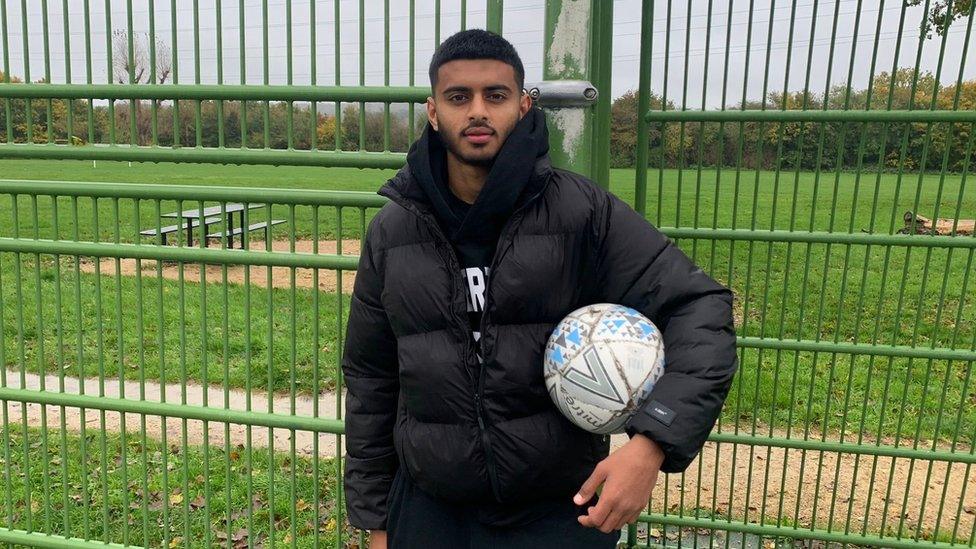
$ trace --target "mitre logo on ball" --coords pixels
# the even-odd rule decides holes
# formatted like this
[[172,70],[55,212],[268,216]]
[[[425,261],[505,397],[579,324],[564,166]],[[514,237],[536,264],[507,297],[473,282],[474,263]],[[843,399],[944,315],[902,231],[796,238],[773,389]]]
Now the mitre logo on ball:
[[555,328],[547,343],[544,364],[544,373],[547,389],[559,410],[578,426],[593,433],[606,434],[623,432],[627,421],[641,406],[664,371],[664,349],[661,333],[653,323],[638,311],[622,305],[605,303],[586,306],[570,313]]

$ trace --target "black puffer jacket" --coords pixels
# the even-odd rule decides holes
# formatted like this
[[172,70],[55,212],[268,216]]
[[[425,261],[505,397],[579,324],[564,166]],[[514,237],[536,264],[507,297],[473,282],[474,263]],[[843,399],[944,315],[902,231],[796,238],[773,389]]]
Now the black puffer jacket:
[[[642,433],[657,441],[667,455],[662,470],[682,471],[695,458],[718,415],[737,365],[731,310],[732,293],[690,262],[689,258],[631,208],[582,176],[551,167],[547,154],[536,155],[537,145],[530,146],[533,168],[511,216],[502,228],[491,270],[481,329],[481,365],[471,342],[464,283],[453,251],[408,163],[379,193],[391,199],[369,225],[355,281],[342,365],[347,389],[345,490],[350,523],[362,529],[385,529],[389,487],[401,463],[422,490],[450,501],[505,502],[571,497],[609,450],[609,437],[585,433],[560,414],[548,396],[542,376],[544,346],[553,328],[566,314],[591,302],[621,303],[645,313],[663,332],[668,365],[643,410],[628,423],[628,434]],[[518,174],[528,147],[546,130],[543,121],[527,132],[516,127],[497,157],[486,185],[507,183],[501,174]]]

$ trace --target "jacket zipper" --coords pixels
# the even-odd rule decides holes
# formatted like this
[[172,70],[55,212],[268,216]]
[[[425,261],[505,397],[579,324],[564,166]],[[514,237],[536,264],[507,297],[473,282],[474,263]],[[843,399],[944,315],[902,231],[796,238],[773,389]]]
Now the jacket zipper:
[[[476,413],[481,441],[485,451],[489,482],[496,500],[501,502],[499,486],[490,435],[485,420],[483,403],[484,379],[486,374],[483,347],[474,395],[476,407]],[[454,291],[456,297],[459,280],[460,266],[457,255],[448,239],[432,216],[421,211],[404,200],[396,201],[429,224],[441,244],[446,247],[453,271]],[[495,273],[495,268],[508,246],[510,237],[517,223],[521,218],[522,211],[545,191],[549,184],[548,180],[540,190],[514,211],[502,230],[489,269],[490,273]],[[475,361],[479,359],[472,343],[472,326],[466,314],[461,314],[463,327],[467,328],[465,348],[468,360],[474,355]],[[489,307],[493,274],[489,274],[485,294],[484,310],[479,323],[479,328],[483,340],[485,333],[485,320]]]
[[[475,396],[479,426],[483,445],[485,447],[487,468],[494,495],[498,502],[502,501],[498,486],[499,485],[491,441],[490,433],[485,425],[483,401],[484,383],[486,374],[484,344],[479,344],[481,355],[477,388]],[[481,343],[485,338],[485,319],[488,315],[491,291],[491,282],[494,277],[496,265],[507,248],[509,237],[514,230],[515,226],[520,219],[520,207],[512,216],[503,229],[498,243],[501,247],[496,248],[489,270],[489,274],[486,287],[484,309],[479,322],[479,330],[481,334]]]

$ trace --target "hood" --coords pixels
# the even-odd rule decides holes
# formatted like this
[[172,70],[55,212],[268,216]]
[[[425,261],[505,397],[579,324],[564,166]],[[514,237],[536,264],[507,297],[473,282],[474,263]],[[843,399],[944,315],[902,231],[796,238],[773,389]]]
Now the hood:
[[459,220],[448,203],[450,190],[447,184],[446,151],[439,134],[428,124],[408,152],[406,165],[380,189],[379,193],[401,203],[408,201],[414,206],[433,213],[449,238],[453,241],[488,239],[495,237],[515,209],[537,194],[548,180],[552,170],[548,156],[549,144],[545,116],[540,109],[533,106],[517,124],[502,146],[491,167],[484,186],[465,217]]

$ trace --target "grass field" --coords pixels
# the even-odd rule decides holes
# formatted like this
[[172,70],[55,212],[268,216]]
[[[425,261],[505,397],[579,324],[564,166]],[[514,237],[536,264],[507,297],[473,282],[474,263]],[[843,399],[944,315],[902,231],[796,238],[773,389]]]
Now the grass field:
[[[222,285],[211,277],[204,293],[199,284],[157,279],[151,272],[139,278],[76,273],[72,258],[41,257],[4,255],[0,259],[6,364],[21,368],[93,375],[101,369],[114,377],[207,381],[302,392],[311,391],[316,355],[322,387],[332,387],[339,350],[339,305],[345,315],[348,299],[319,291],[319,341],[313,337],[313,291]],[[976,335],[976,294],[967,275],[972,271],[972,250],[959,250],[699,240],[678,243],[696,262],[736,292],[739,335],[929,347],[972,348]],[[742,349],[742,367],[722,421],[768,428],[860,431],[870,436],[971,441],[976,427],[976,396],[965,363]],[[703,226],[889,234],[901,226],[900,214],[910,209],[932,218],[938,204],[939,216],[976,217],[976,192],[957,175],[829,174],[734,171],[650,171],[647,212],[659,226]],[[124,163],[0,161],[0,177],[14,179],[75,180],[373,191],[394,171],[252,166],[154,165],[129,167]],[[69,201],[58,200],[58,235],[70,239],[76,228],[80,239],[131,241],[136,230],[131,200],[120,203],[118,234],[112,206],[101,200],[97,209],[98,235],[93,228],[96,211],[89,200],[79,199],[77,224]],[[10,198],[0,196],[0,237],[13,235],[52,237],[55,205],[43,196],[37,203],[37,225],[27,196],[18,199],[16,220]],[[313,227],[311,208],[296,207],[293,230],[297,238],[360,238],[359,212],[346,210],[340,232],[333,208],[322,208],[318,227]],[[628,202],[633,198],[633,171],[613,170],[610,188]],[[153,225],[157,205],[144,200],[139,207],[142,228]],[[143,309],[142,336],[131,312]],[[277,205],[272,215],[290,218],[293,212]],[[160,211],[174,210],[177,204],[162,202]]]
[[277,450],[273,455],[265,448],[185,446],[174,440],[167,446],[131,433],[125,438],[93,428],[86,437],[52,435],[45,441],[39,429],[24,429],[16,423],[0,437],[5,499],[0,507],[0,524],[9,528],[147,547],[242,547],[313,546],[335,546],[341,528],[346,541],[355,537],[346,521],[339,522],[335,460],[291,456]]

